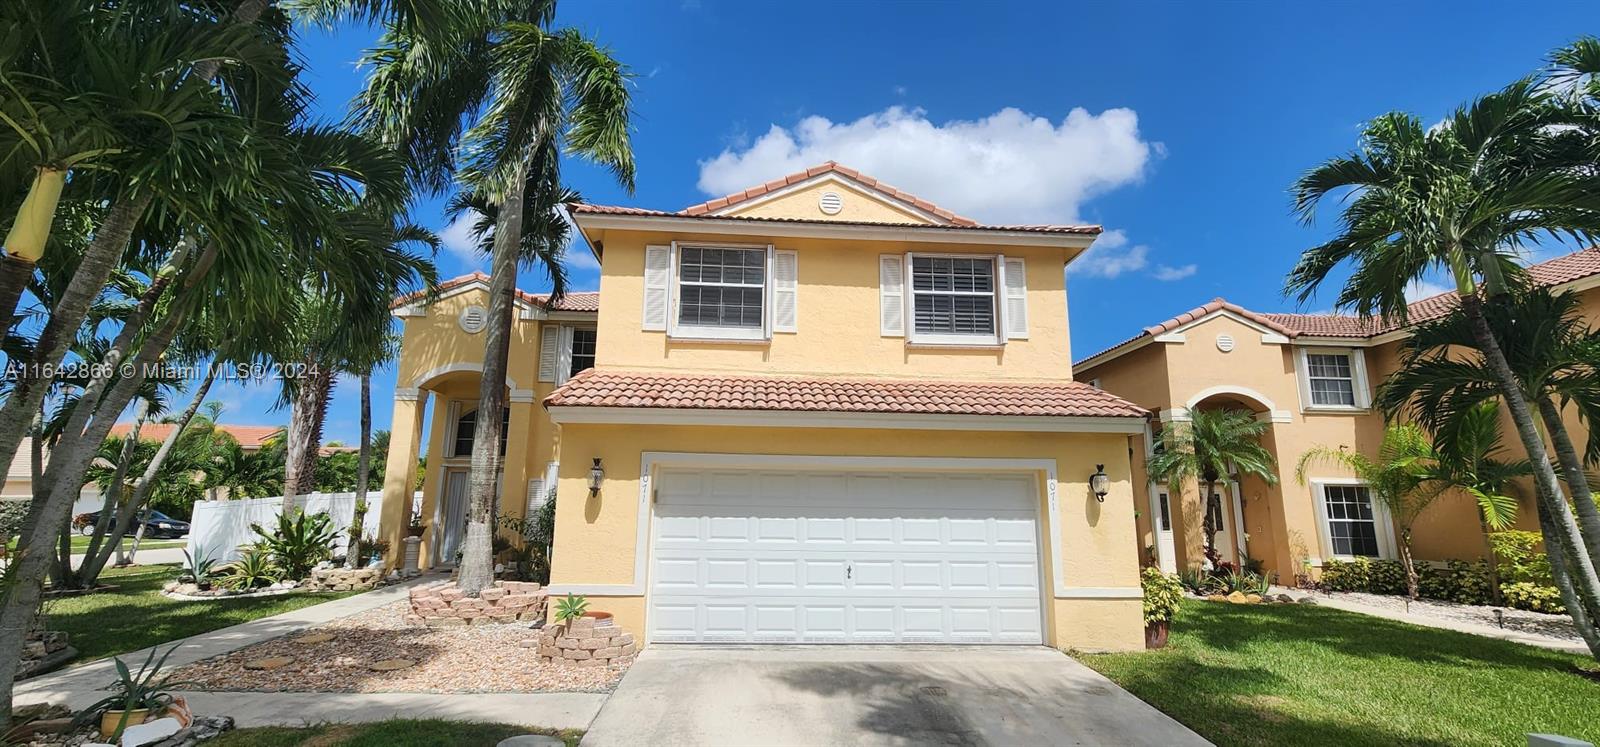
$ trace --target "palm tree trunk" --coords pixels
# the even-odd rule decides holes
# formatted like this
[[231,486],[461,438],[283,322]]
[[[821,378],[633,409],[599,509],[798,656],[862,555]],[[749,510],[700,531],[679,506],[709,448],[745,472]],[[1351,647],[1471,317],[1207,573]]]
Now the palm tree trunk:
[[1220,569],[1220,555],[1215,548],[1215,535],[1219,529],[1213,520],[1214,480],[1202,480],[1201,484],[1204,491],[1201,502],[1204,512],[1202,526],[1204,543],[1203,552],[1205,558],[1211,565],[1213,571]]
[[500,446],[503,431],[501,414],[507,405],[507,370],[512,329],[524,199],[529,165],[526,153],[510,182],[499,208],[494,238],[485,347],[469,480],[470,498],[466,535],[463,542],[458,584],[464,594],[473,597],[492,584],[492,538],[495,501],[504,461]]
[[1462,309],[1469,322],[1479,350],[1495,377],[1534,472],[1536,491],[1542,507],[1548,511],[1550,522],[1542,524],[1547,552],[1558,547],[1564,550],[1572,586],[1583,607],[1568,606],[1577,624],[1580,616],[1600,608],[1600,579],[1587,553],[1583,551],[1583,542],[1563,495],[1559,479],[1551,465],[1548,453],[1520,383],[1511,369],[1483,314],[1481,298],[1475,293],[1462,294]]
[[[141,474],[131,496],[124,506],[119,509],[109,545],[98,553],[88,553],[78,575],[86,587],[92,587],[111,556],[113,548],[119,547],[135,516],[139,514],[151,494],[157,476],[174,449],[177,442],[191,421],[206,397],[217,373],[215,365],[209,367],[205,376],[199,384],[193,397]],[[142,537],[144,522],[140,522],[137,537]],[[136,543],[129,553],[130,561],[137,548]]]
[[[82,571],[88,567],[92,558],[98,555],[106,535],[116,524],[115,520],[122,513],[125,482],[137,453],[140,433],[149,415],[149,402],[141,398],[136,405],[136,415],[129,433],[124,441],[113,473],[107,488],[105,499],[93,533],[84,553],[85,559],[78,575],[80,583],[86,588],[93,588],[93,581],[84,582],[85,575]],[[114,540],[116,545],[120,546],[120,534]]]
[[1580,534],[1591,562],[1596,568],[1600,568],[1600,506],[1597,506],[1583,468],[1583,461],[1575,448],[1558,408],[1548,397],[1540,397],[1537,404],[1564,475],[1571,496]]
[[1416,601],[1419,597],[1419,589],[1418,576],[1415,568],[1411,542],[1411,529],[1408,525],[1400,529],[1400,558],[1406,576],[1407,592],[1410,599]]
[[64,168],[42,166],[36,169],[34,178],[5,240],[4,249],[5,261],[0,267],[0,313],[4,313],[8,320],[13,318],[22,292],[32,275],[35,264],[43,255],[67,174]]
[[295,510],[297,496],[310,494],[315,491],[315,465],[319,455],[327,405],[335,373],[333,369],[311,354],[304,361],[306,374],[295,391],[286,442],[283,512],[287,515]]
[[[1600,628],[1596,628],[1596,620],[1589,613],[1572,582],[1566,559],[1566,552],[1559,543],[1546,543],[1546,553],[1551,566],[1553,583],[1558,591],[1578,633],[1589,648],[1593,657],[1600,662]],[[1547,538],[1556,532],[1548,501],[1539,500],[1536,507],[1541,530]]]
[[[53,380],[48,369],[60,364],[94,300],[118,265],[132,233],[152,199],[151,193],[146,192],[134,197],[116,201],[97,230],[67,288],[59,298],[36,342],[32,358],[20,368],[18,380],[0,410],[0,464],[10,464],[34,414],[42,403]],[[9,681],[0,676],[0,690],[9,693]],[[0,701],[0,714],[4,713],[10,701]],[[0,651],[5,648],[4,633],[0,630]]]
[[1489,536],[1491,530],[1480,509],[1478,516],[1486,553],[1485,557],[1491,594],[1491,600],[1494,605],[1499,606],[1503,604],[1503,597],[1500,586],[1501,582],[1498,567],[1498,557]]
[[364,521],[367,508],[367,494],[371,463],[371,372],[369,368],[360,375],[360,440],[355,491],[355,509],[349,532],[350,538],[346,554],[347,566],[352,569],[360,567],[360,561],[358,557],[364,531]]

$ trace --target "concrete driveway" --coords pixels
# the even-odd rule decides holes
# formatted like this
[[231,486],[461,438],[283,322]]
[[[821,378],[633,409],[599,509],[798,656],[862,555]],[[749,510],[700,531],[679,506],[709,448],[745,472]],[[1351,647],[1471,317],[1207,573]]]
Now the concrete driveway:
[[1207,745],[1198,735],[1064,654],[1045,647],[715,647],[656,644],[644,651],[591,725],[583,741],[585,747],[760,744],[765,745],[1077,745]]

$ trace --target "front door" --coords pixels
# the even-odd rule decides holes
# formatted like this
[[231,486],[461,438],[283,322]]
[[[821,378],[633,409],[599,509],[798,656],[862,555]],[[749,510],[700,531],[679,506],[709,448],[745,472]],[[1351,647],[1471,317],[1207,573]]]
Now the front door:
[[443,498],[436,504],[435,519],[435,563],[454,564],[464,535],[467,513],[467,499],[468,469],[450,469],[445,472]]
[[1175,542],[1172,527],[1172,510],[1169,492],[1165,487],[1156,486],[1151,488],[1152,502],[1152,528],[1159,568],[1166,573],[1176,573],[1177,567],[1175,553]]
[[1218,528],[1214,541],[1218,554],[1222,561],[1238,567],[1240,557],[1239,548],[1241,543],[1236,524],[1236,505],[1235,492],[1230,483],[1223,482],[1214,485],[1214,494],[1218,497],[1212,506],[1213,520]]

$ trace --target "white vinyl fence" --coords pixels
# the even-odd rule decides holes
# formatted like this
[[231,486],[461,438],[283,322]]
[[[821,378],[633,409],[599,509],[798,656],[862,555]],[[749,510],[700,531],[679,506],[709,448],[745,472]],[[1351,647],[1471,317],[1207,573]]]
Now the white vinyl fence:
[[[188,545],[191,556],[211,558],[222,564],[239,558],[239,549],[261,539],[251,529],[251,524],[257,524],[270,533],[276,525],[284,501],[281,497],[237,500],[201,501],[194,503]],[[344,554],[349,539],[347,530],[354,516],[355,492],[317,493],[295,497],[296,506],[309,513],[328,512],[338,533],[334,545],[336,556]],[[363,523],[363,535],[377,536],[381,510],[381,492],[369,490],[367,497],[369,507]]]

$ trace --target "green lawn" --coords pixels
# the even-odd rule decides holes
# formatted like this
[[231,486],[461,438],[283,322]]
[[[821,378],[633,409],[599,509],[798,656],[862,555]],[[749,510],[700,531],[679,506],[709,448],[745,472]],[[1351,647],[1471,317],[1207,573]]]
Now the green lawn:
[[334,745],[349,747],[491,747],[503,739],[513,736],[534,733],[557,735],[564,739],[568,747],[576,747],[583,732],[536,729],[504,724],[480,724],[434,720],[396,720],[369,724],[345,725],[324,725],[301,728],[265,727],[242,729],[227,733],[210,744],[217,747],[329,747]]
[[[147,539],[140,542],[140,550],[171,548],[187,547],[187,540],[157,539]],[[74,553],[81,553],[86,550],[91,538],[74,534],[71,539],[71,548]],[[123,544],[124,551],[130,548],[132,543],[131,538],[125,538]],[[10,549],[15,549],[16,541],[14,538],[9,545]]]
[[1594,666],[1593,660],[1484,637],[1420,627],[1322,607],[1292,605],[1242,606],[1188,600],[1174,625],[1168,649],[1138,653],[1077,655],[1080,660],[1219,745],[1319,744],[1330,745],[1501,745],[1525,743],[1525,732],[1550,732],[1600,743],[1600,682],[1575,672],[1575,666]]
[[280,596],[195,602],[178,601],[166,598],[159,593],[163,585],[177,576],[177,565],[153,565],[109,570],[101,577],[105,583],[117,585],[117,590],[48,600],[45,604],[50,629],[68,632],[71,644],[80,652],[78,663],[135,650],[252,620],[293,610],[350,595],[346,593],[294,593]]

